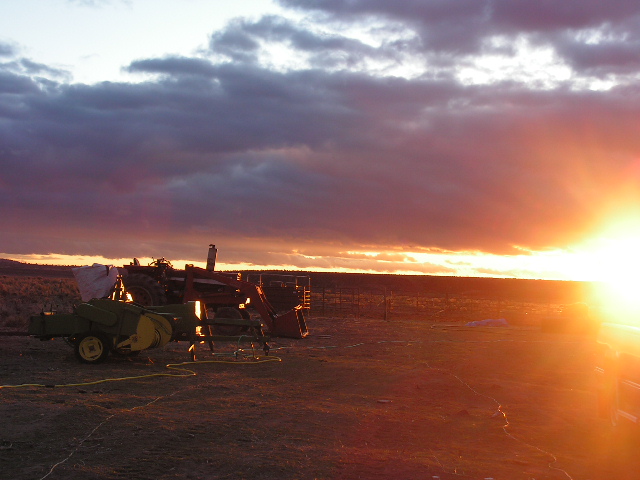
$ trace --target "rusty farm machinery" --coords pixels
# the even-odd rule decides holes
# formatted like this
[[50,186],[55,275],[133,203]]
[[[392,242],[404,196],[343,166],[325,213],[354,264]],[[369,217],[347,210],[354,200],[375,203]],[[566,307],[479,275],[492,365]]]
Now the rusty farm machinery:
[[211,245],[206,269],[186,265],[184,270],[175,270],[167,260],[161,259],[148,266],[141,266],[135,258],[131,265],[119,268],[97,265],[79,268],[74,270],[84,302],[77,305],[72,313],[43,312],[30,318],[28,335],[45,340],[63,336],[73,346],[76,357],[83,363],[99,363],[106,359],[109,353],[131,355],[150,348],[161,347],[172,341],[189,341],[191,358],[195,361],[196,345],[207,342],[213,351],[213,342],[220,341],[250,342],[261,346],[266,355],[269,351],[270,337],[303,338],[308,335],[305,316],[308,306],[303,301],[284,313],[279,313],[270,303],[260,285],[241,280],[238,274],[218,273],[213,270],[217,250]]
[[[295,287],[289,289],[283,284],[279,289],[279,296],[271,288],[270,297],[276,299],[278,303],[270,301],[265,293],[266,286],[242,280],[239,273],[215,272],[217,253],[216,245],[210,245],[205,269],[186,264],[184,270],[174,268],[169,261],[163,258],[153,261],[149,266],[143,266],[135,259],[128,265],[119,268],[125,288],[132,295],[134,302],[145,305],[179,304],[197,300],[201,302],[208,317],[242,320],[257,316],[271,336],[295,338],[303,338],[308,334],[305,317],[310,307],[310,293],[308,283],[297,282]],[[241,333],[242,327],[217,327],[222,334]],[[282,312],[283,306],[287,311]]]

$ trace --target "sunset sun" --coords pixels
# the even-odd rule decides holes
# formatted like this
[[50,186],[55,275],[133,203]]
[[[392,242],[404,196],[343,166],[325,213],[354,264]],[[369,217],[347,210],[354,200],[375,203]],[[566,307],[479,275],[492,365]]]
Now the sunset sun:
[[609,229],[601,236],[587,244],[581,254],[575,257],[575,268],[589,280],[598,282],[599,286],[595,294],[595,300],[611,321],[620,322],[636,322],[635,318],[640,311],[640,293],[638,289],[640,282],[638,276],[640,269],[640,224],[627,221],[620,223],[616,226]]

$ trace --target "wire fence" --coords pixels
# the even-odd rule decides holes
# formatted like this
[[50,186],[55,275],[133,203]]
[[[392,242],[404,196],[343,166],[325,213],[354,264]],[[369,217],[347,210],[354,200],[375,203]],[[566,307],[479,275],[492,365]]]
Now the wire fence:
[[[513,324],[536,324],[543,318],[558,313],[569,301],[562,303],[558,296],[541,295],[525,297],[496,292],[492,294],[488,291],[482,292],[405,291],[381,286],[314,286],[305,288],[304,306],[310,306],[309,316],[344,318],[368,318],[389,320],[426,318],[447,321],[465,320],[469,321],[504,318]],[[73,305],[81,302],[74,279],[60,279],[37,277],[16,277],[0,276],[0,330],[24,330],[28,323],[29,316],[38,314],[42,310],[54,309],[64,312],[72,312]],[[293,306],[288,305],[287,310]]]
[[503,318],[514,324],[536,324],[543,317],[555,314],[562,309],[562,304],[549,301],[533,301],[505,298],[493,298],[471,294],[457,293],[431,293],[401,292],[378,288],[344,287],[323,287],[314,289],[311,295],[311,316],[350,318],[374,318],[388,320],[396,319],[419,318],[441,319],[446,321],[465,320],[471,321]]

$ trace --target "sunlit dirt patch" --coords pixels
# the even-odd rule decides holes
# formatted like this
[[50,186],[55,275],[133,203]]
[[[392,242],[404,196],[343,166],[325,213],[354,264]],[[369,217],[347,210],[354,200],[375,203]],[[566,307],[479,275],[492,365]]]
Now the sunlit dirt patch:
[[[243,479],[378,479],[401,478],[482,479],[489,477],[514,480],[631,478],[640,461],[628,453],[634,437],[625,437],[623,447],[615,447],[618,438],[606,421],[597,418],[593,370],[597,345],[587,335],[545,333],[533,326],[466,327],[464,323],[433,322],[427,318],[395,321],[313,317],[308,321],[312,336],[302,340],[273,339],[272,354],[283,361],[266,363],[207,363],[186,365],[196,376],[155,377],[80,385],[84,382],[166,372],[166,364],[188,361],[187,344],[172,343],[161,349],[149,350],[137,357],[111,357],[102,365],[80,365],[62,339],[44,342],[24,337],[0,337],[0,384],[77,384],[69,387],[0,388],[0,477],[10,479]],[[232,345],[215,345],[218,354],[233,350]],[[202,348],[202,361],[214,358]]]

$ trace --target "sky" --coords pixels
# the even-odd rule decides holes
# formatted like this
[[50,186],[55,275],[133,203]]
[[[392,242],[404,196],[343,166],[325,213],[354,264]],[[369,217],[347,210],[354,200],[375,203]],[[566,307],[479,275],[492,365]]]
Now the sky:
[[209,243],[218,245],[220,268],[336,271],[589,280],[625,275],[640,265],[635,249],[640,236],[640,9],[638,1],[562,0],[257,0],[238,2],[199,0],[0,0],[0,257],[39,263],[85,264],[165,257],[177,264],[205,262]]

